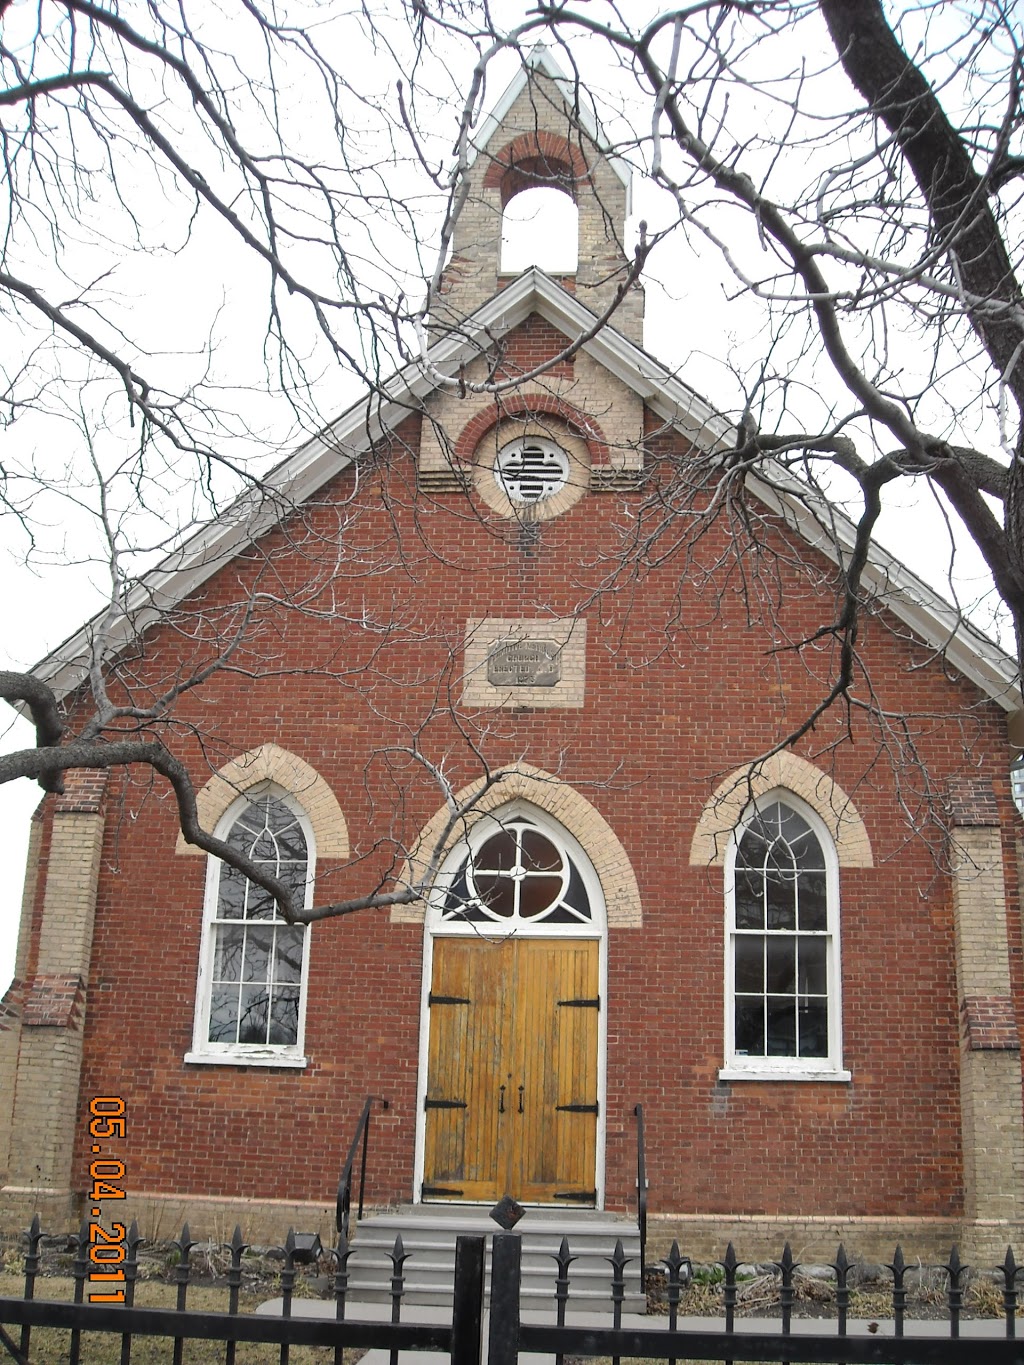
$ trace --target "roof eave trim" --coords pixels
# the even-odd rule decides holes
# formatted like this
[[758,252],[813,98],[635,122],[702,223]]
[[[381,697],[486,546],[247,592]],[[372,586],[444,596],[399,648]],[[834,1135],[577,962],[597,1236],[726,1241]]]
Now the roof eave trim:
[[[1016,662],[903,563],[878,543],[872,540],[869,559],[862,574],[866,592],[900,620],[925,644],[1009,714],[1021,711],[1022,702]],[[822,501],[820,516],[813,508],[818,499],[801,486],[799,497],[753,474],[746,480],[753,493],[770,509],[786,519],[805,542],[842,568],[844,554],[852,553],[856,540],[856,524],[842,512]],[[772,466],[772,479],[785,483],[793,478],[780,466]]]

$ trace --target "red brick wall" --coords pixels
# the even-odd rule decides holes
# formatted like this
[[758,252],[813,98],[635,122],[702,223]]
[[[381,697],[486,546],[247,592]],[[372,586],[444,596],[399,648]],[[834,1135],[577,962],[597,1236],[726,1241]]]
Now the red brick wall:
[[[689,844],[702,807],[721,777],[771,745],[819,700],[830,654],[771,654],[768,630],[749,617],[736,573],[718,568],[724,531],[711,526],[693,555],[625,575],[588,610],[587,699],[582,711],[489,712],[465,721],[493,764],[521,757],[579,787],[613,828],[633,863],[644,904],[643,931],[612,930],[608,958],[607,1186],[612,1207],[634,1198],[634,1103],[646,1104],[652,1210],[942,1215],[960,1211],[957,1011],[951,906],[939,832],[911,833],[883,736],[860,711],[834,710],[796,748],[852,794],[869,830],[876,866],[841,874],[844,1056],[852,1084],[717,1082],[723,1043],[723,870],[689,866]],[[82,1095],[123,1094],[130,1112],[129,1178],[135,1189],[303,1199],[330,1198],[353,1123],[367,1092],[387,1095],[392,1107],[376,1125],[370,1201],[411,1195],[423,932],[370,911],[313,929],[306,1028],[307,1071],[188,1066],[205,880],[204,860],[174,855],[176,823],[168,793],[137,776],[113,776],[89,990]],[[269,740],[297,753],[321,774],[338,797],[362,863],[347,872],[320,862],[318,899],[368,891],[393,855],[389,834],[411,838],[441,802],[417,774],[398,813],[394,785],[375,753],[383,743],[403,743],[457,683],[461,637],[467,617],[567,615],[592,588],[611,580],[643,492],[589,496],[529,540],[458,493],[417,504],[407,453],[398,449],[359,490],[343,475],[306,518],[332,544],[339,538],[332,500],[352,498],[342,541],[351,557],[331,582],[339,612],[402,622],[391,634],[361,634],[336,620],[265,610],[259,647],[236,663],[257,667],[259,649],[289,675],[252,680],[223,672],[180,701],[181,745],[199,786],[226,759]],[[861,640],[877,699],[906,722],[936,791],[966,767],[995,777],[1004,819],[1009,819],[1002,714],[933,661],[886,620],[865,619]],[[782,556],[770,569],[778,585],[765,607],[792,639],[822,624],[820,601]],[[480,772],[447,716],[437,711],[422,736],[457,788]],[[302,586],[312,542],[290,554],[280,533],[269,539],[275,592]],[[172,675],[182,637],[153,631],[141,671]],[[237,595],[238,567],[225,568],[200,594],[211,611]],[[904,795],[923,818],[918,774],[903,770]],[[191,723],[208,736],[206,756],[186,734]],[[78,1181],[85,1186],[85,1147],[78,1150]],[[775,532],[783,553],[796,542]]]

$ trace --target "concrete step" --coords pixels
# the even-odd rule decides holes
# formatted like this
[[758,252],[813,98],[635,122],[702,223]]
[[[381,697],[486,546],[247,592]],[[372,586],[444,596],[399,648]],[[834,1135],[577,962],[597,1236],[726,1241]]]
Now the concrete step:
[[[386,1302],[390,1299],[393,1265],[389,1255],[399,1234],[406,1254],[404,1303],[451,1305],[456,1237],[465,1234],[491,1235],[499,1230],[482,1207],[423,1204],[364,1216],[355,1232],[349,1268],[349,1292],[354,1302]],[[530,1209],[515,1228],[522,1241],[522,1294],[524,1302],[538,1307],[554,1302],[557,1267],[555,1258],[564,1235],[574,1258],[569,1268],[569,1303],[611,1309],[612,1268],[609,1262],[617,1240],[622,1242],[627,1262],[624,1272],[624,1311],[644,1312],[645,1298],[640,1275],[640,1242],[634,1221],[600,1212],[556,1209]]]

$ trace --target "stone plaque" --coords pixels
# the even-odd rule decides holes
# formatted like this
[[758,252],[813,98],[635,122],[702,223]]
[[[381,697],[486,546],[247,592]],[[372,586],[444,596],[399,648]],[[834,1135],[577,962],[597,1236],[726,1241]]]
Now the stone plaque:
[[487,659],[487,680],[490,685],[501,688],[514,687],[553,687],[561,681],[561,655],[563,646],[559,642],[548,639],[502,640],[491,646]]

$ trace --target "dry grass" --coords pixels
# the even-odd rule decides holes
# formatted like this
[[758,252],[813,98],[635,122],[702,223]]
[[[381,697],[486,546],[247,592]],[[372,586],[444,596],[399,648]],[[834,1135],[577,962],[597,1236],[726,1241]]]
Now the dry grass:
[[[740,1280],[737,1286],[736,1312],[738,1317],[778,1317],[779,1284],[777,1276],[764,1274]],[[836,1317],[835,1282],[796,1275],[794,1283],[795,1299],[793,1311],[795,1316],[827,1319]],[[936,1273],[909,1287],[906,1308],[906,1319],[946,1319],[948,1299],[945,1274]],[[717,1277],[711,1281],[696,1279],[684,1290],[679,1307],[680,1316],[723,1317],[723,1282]],[[891,1286],[869,1282],[850,1290],[849,1316],[854,1319],[890,1319],[893,1315]],[[1003,1297],[1001,1288],[989,1278],[974,1278],[964,1288],[963,1317],[998,1318],[1003,1315]],[[664,1301],[658,1301],[664,1290],[660,1286],[649,1296],[649,1311],[662,1314],[667,1311]]]
[[[70,1335],[67,1329],[33,1328],[31,1340],[30,1365],[67,1365]],[[121,1335],[89,1332],[81,1334],[81,1365],[119,1365],[121,1354]],[[131,1365],[169,1365],[173,1357],[172,1339],[135,1336],[132,1343]],[[177,1299],[175,1286],[153,1279],[138,1281],[134,1299],[137,1307],[173,1308]],[[183,1355],[184,1365],[222,1365],[226,1344],[214,1341],[186,1341]],[[189,1287],[188,1307],[198,1311],[225,1312],[227,1305],[226,1289],[198,1284]],[[274,1344],[237,1343],[236,1365],[279,1365],[280,1347]],[[36,1298],[69,1301],[73,1298],[73,1280],[55,1277],[43,1277],[36,1281]],[[290,1348],[289,1365],[333,1365],[333,1348],[297,1346]],[[260,1302],[279,1295],[279,1290],[269,1286],[257,1292],[242,1290],[238,1304],[241,1312],[252,1312]],[[20,1275],[0,1274],[0,1297],[22,1297],[24,1282]],[[345,1365],[353,1365],[365,1352],[352,1349],[345,1351]],[[20,1328],[7,1329],[17,1343]],[[5,1356],[0,1346],[0,1360]]]

